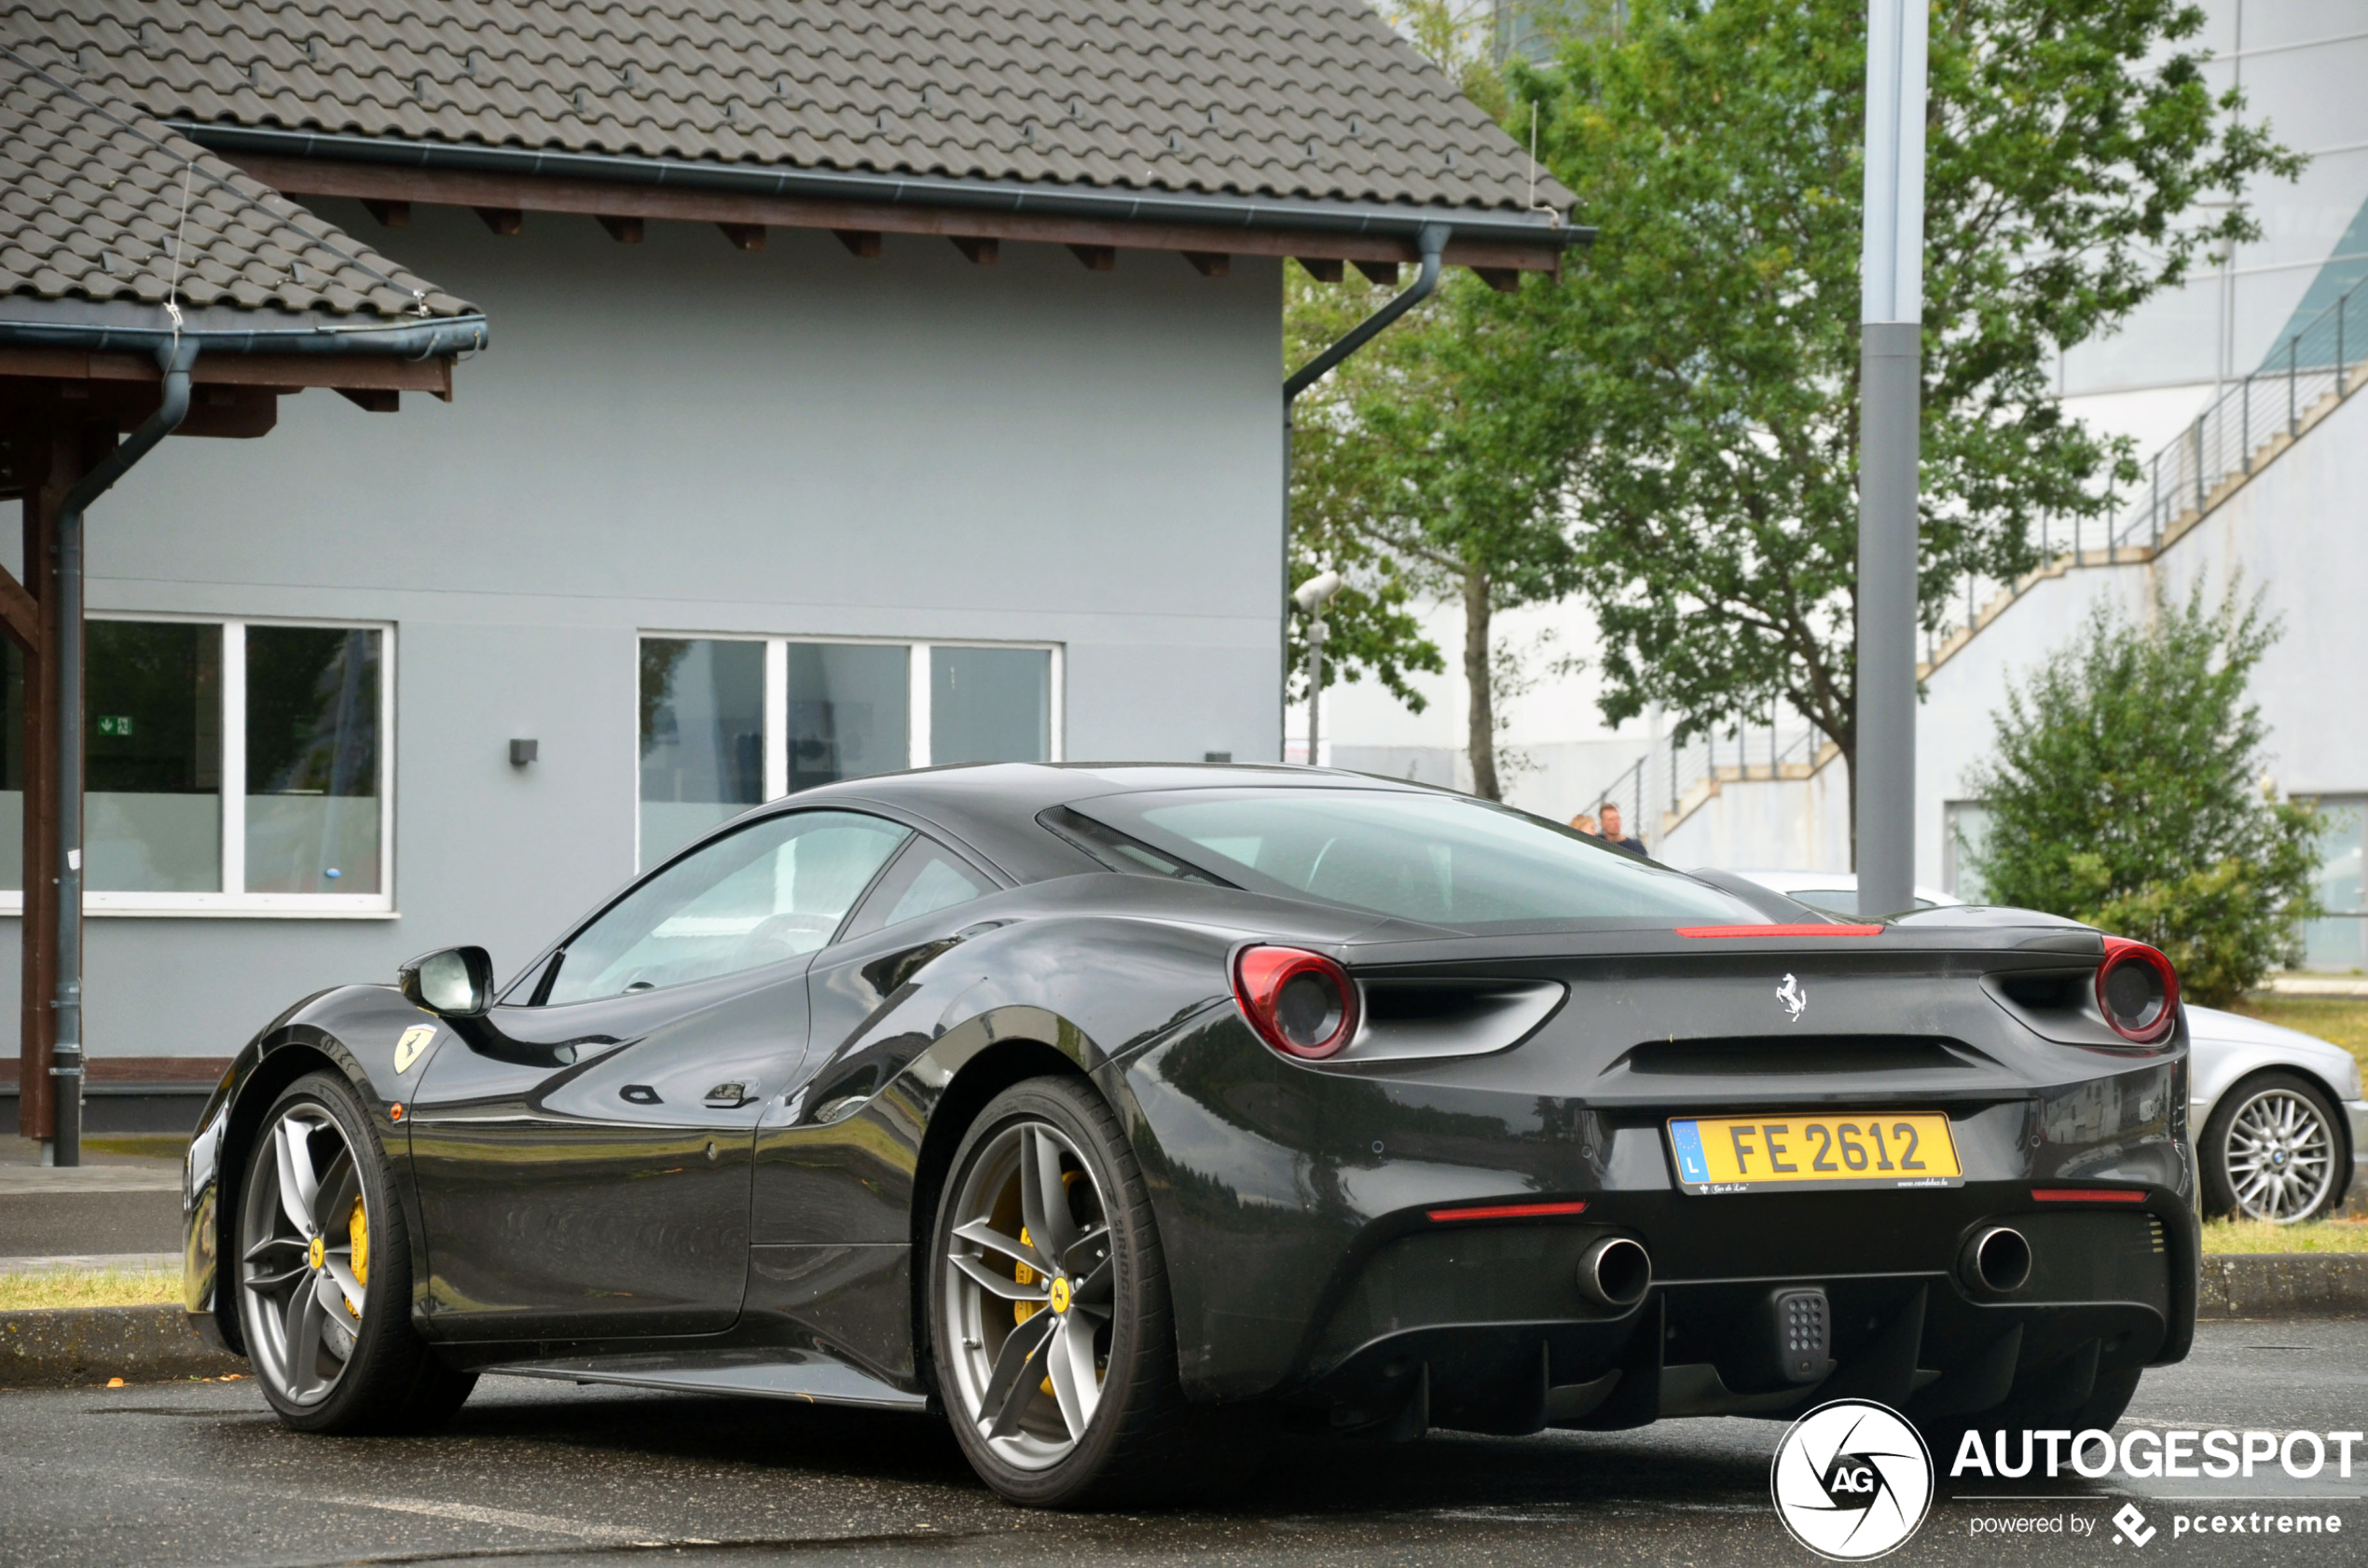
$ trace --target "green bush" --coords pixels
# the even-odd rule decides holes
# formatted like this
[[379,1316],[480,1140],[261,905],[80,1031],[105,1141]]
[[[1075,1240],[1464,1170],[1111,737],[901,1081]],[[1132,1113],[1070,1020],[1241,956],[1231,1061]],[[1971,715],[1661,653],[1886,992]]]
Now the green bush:
[[2319,914],[2314,887],[2320,821],[2314,808],[2274,801],[2261,767],[2265,726],[2248,695],[2251,674],[2279,630],[2232,592],[2217,608],[2207,605],[2200,584],[2181,605],[2158,590],[2145,623],[2134,626],[2100,604],[2082,631],[1994,715],[1997,760],[1966,781],[1989,808],[1987,840],[1973,859],[1991,902],[2058,913],[2159,947],[2171,958],[2191,1000],[2221,1005],[2256,985],[2272,968],[2299,960],[2299,922]]

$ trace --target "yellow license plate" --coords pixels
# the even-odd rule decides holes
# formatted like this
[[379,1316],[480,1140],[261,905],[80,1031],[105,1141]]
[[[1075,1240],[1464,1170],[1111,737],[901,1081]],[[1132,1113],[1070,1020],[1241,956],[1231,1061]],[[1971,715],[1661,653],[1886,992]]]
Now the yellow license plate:
[[1962,1185],[1962,1176],[1947,1116],[1936,1113],[1870,1113],[1673,1119],[1668,1127],[1682,1189],[1693,1193],[1722,1193],[1810,1187],[1907,1188]]

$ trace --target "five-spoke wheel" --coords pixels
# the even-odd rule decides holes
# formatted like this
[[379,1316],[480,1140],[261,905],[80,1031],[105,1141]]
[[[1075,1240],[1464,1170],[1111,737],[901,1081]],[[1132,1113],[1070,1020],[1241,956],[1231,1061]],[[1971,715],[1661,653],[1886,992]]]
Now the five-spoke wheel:
[[283,1105],[263,1132],[261,1154],[245,1194],[239,1280],[251,1355],[258,1375],[277,1393],[297,1406],[316,1405],[333,1390],[351,1357],[368,1291],[370,1217],[353,1148],[326,1109],[298,1102]]
[[1032,1079],[1002,1093],[979,1114],[957,1148],[932,1226],[929,1344],[938,1391],[959,1441],[978,1472],[1011,1501],[1073,1506],[1174,1485],[1189,1447],[1164,1270],[1145,1182],[1114,1112],[1083,1079]]
[[259,1385],[284,1423],[315,1431],[414,1430],[441,1422],[464,1400],[475,1379],[438,1362],[410,1326],[408,1232],[366,1114],[351,1086],[337,1074],[318,1071],[292,1083],[267,1110],[248,1152],[233,1252],[239,1323]]
[[1087,1431],[1098,1406],[1108,1361],[1113,1272],[1105,1199],[1083,1157],[1064,1134],[1043,1121],[1023,1121],[1000,1130],[974,1161],[956,1202],[944,1282],[947,1320],[961,1337],[949,1360],[965,1408],[987,1441],[1015,1468],[1042,1469],[1066,1458]]

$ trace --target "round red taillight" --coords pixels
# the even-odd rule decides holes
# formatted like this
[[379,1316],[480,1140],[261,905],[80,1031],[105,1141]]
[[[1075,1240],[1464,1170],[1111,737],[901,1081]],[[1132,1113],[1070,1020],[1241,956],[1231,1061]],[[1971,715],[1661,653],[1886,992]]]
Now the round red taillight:
[[1357,991],[1341,965],[1320,954],[1293,948],[1262,945],[1246,948],[1235,957],[1233,981],[1237,1002],[1261,1038],[1277,1052],[1298,1059],[1317,1060],[1338,1054],[1355,1034],[1357,1022]]
[[2180,990],[2175,971],[2165,955],[2149,945],[2108,935],[2104,938],[2105,956],[2096,975],[2096,995],[2104,1020],[2118,1035],[2138,1044],[2155,1044],[2168,1038],[2175,1025]]

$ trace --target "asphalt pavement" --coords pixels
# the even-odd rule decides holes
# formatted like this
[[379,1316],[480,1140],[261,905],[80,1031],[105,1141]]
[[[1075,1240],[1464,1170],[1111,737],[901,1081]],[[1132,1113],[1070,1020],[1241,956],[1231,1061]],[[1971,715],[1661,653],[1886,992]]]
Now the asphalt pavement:
[[24,1259],[47,1256],[118,1256],[179,1252],[182,1243],[179,1160],[91,1151],[84,1165],[64,1169],[39,1165],[39,1145],[19,1137],[0,1138],[0,1259],[18,1266]]
[[[1188,1510],[1069,1517],[1005,1507],[972,1479],[942,1425],[926,1419],[489,1377],[446,1433],[420,1438],[328,1439],[284,1432],[248,1381],[0,1394],[0,1565],[443,1563],[495,1558],[538,1566],[666,1561],[856,1564],[1233,1561],[1299,1565],[1452,1563],[1810,1563],[1772,1516],[1767,1479],[1781,1424],[1732,1420],[1680,1420],[1625,1434],[1549,1434],[1520,1440],[1440,1435],[1401,1447],[1287,1444],[1244,1487]],[[2249,1481],[1951,1483],[1895,1562],[2078,1562],[2119,1551],[2111,1515],[2133,1500],[2156,1528],[2141,1561],[2368,1562],[2368,1451],[2349,1479],[2292,1481],[2274,1469]],[[2191,1361],[2147,1377],[2128,1425],[2338,1430],[2368,1426],[2368,1320],[2207,1324]],[[2341,1518],[2340,1536],[2264,1543],[2171,1534],[2173,1513],[2300,1510]]]

